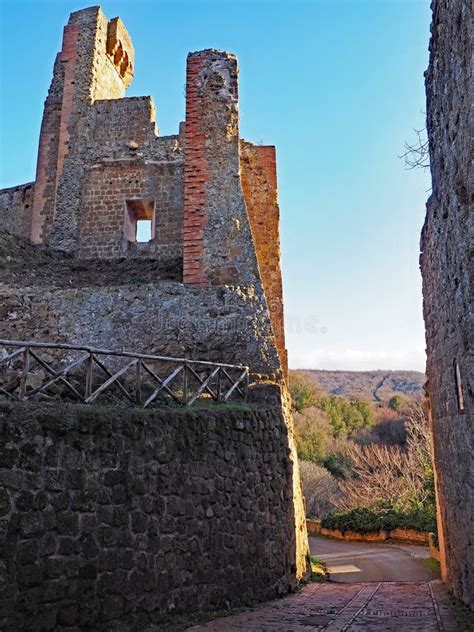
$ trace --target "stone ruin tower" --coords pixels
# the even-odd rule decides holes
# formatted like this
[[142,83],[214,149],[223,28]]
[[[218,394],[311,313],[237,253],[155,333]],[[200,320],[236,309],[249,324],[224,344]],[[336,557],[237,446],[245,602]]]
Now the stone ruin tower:
[[[127,258],[157,261],[178,271],[185,286],[203,288],[230,286],[251,286],[268,318],[279,358],[265,367],[260,363],[257,370],[268,373],[288,372],[284,333],[275,147],[250,144],[239,137],[237,58],[232,54],[211,49],[188,54],[186,81],[186,118],[177,135],[159,137],[152,97],[124,97],[134,73],[134,48],[130,37],[120,17],[109,21],[98,6],[72,13],[64,31],[62,49],[56,58],[53,78],[44,107],[35,182],[0,191],[0,222],[9,232],[27,238],[35,244],[84,260],[110,260]],[[242,361],[251,362],[252,357],[241,357]]]
[[109,21],[98,6],[71,13],[44,108],[35,182],[0,191],[0,314],[2,325],[0,360],[11,341],[47,342],[248,366],[252,374],[247,407],[147,408],[79,405],[58,400],[0,401],[0,426],[4,458],[0,465],[0,556],[1,629],[106,629],[119,624],[125,629],[142,629],[170,614],[229,607],[270,599],[294,589],[308,571],[308,544],[293,428],[284,381],[287,367],[284,337],[275,147],[254,145],[239,138],[237,63],[235,55],[210,49],[189,54],[187,61],[186,118],[176,135],[159,137],[152,98],[123,96],[133,77],[134,53],[132,42],[119,17]]

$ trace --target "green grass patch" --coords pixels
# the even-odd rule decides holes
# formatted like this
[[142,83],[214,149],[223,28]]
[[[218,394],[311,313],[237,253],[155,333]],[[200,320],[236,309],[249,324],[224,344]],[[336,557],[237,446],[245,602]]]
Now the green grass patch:
[[323,562],[318,558],[314,556],[310,556],[311,573],[309,581],[314,582],[322,582],[327,580],[328,576],[326,568]]
[[421,559],[423,565],[427,571],[434,575],[434,576],[439,577],[440,575],[440,563],[436,560],[432,558]]
[[206,399],[200,399],[196,400],[190,408],[199,409],[222,410],[227,410],[231,409],[240,410],[250,410],[251,407],[248,403],[239,401],[217,402],[210,398]]

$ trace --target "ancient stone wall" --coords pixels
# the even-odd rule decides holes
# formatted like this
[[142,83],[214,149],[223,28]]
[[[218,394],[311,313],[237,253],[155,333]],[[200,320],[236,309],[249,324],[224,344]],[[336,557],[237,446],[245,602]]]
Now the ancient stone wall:
[[429,67],[426,76],[427,116],[432,182],[432,193],[428,201],[426,218],[421,241],[421,267],[423,278],[424,315],[426,327],[428,390],[431,408],[437,490],[438,496],[441,558],[443,575],[451,585],[455,594],[474,605],[473,417],[474,367],[473,363],[474,335],[472,316],[474,311],[473,300],[473,175],[471,160],[472,105],[473,85],[472,71],[473,13],[472,5],[464,0],[438,0],[433,3]]
[[279,376],[279,360],[264,299],[254,293],[253,288],[235,287],[199,289],[165,281],[152,283],[143,281],[128,285],[119,279],[103,280],[103,287],[90,285],[67,287],[73,276],[65,271],[65,287],[45,284],[26,286],[19,293],[16,285],[0,285],[0,315],[2,319],[2,337],[15,340],[32,339],[38,341],[67,342],[108,348],[247,365],[255,372],[275,377]]
[[173,614],[208,611],[249,604],[276,597],[294,588],[307,567],[305,558],[298,555],[295,522],[303,507],[292,495],[295,483],[294,456],[289,450],[289,430],[281,406],[216,410],[156,410],[95,408],[76,405],[12,405],[0,404],[0,433],[3,445],[0,462],[0,600],[0,628],[5,632],[71,629],[142,629]]
[[[144,164],[131,159],[117,160],[99,163],[87,171],[87,179],[84,185],[83,201],[84,209],[81,219],[79,246],[80,257],[114,258],[129,255],[146,253],[163,259],[182,258],[182,194],[183,172],[182,163],[168,161]],[[153,213],[151,241],[141,244],[137,243],[135,239],[136,218],[133,214],[133,204],[149,200]],[[130,222],[130,238],[128,239],[123,226]]]
[[285,343],[282,278],[280,263],[280,215],[277,194],[276,159],[275,146],[257,146],[241,140],[240,145],[240,157],[242,188],[248,213],[262,282],[270,313],[273,331],[284,375],[288,378],[288,361]]
[[29,237],[34,194],[35,187],[35,183],[28,183],[26,184],[0,190],[0,226],[12,234],[21,237]]
[[188,54],[187,67],[184,195],[183,230],[184,237],[183,252],[184,282],[200,286],[260,282],[256,256],[240,179],[240,158],[238,114],[237,58],[230,53],[213,50],[207,50]]
[[[57,58],[52,82],[45,107],[40,138],[37,169],[37,187],[32,220],[31,237],[34,243],[48,243],[57,208],[77,207],[80,203],[81,164],[72,160],[70,154],[84,130],[79,127],[85,110],[95,99],[123,97],[132,76],[128,65],[123,76],[106,52],[109,23],[99,7],[92,7],[71,14],[69,21],[64,30],[62,49]],[[133,64],[133,48],[126,53]],[[66,167],[65,182],[62,178]]]

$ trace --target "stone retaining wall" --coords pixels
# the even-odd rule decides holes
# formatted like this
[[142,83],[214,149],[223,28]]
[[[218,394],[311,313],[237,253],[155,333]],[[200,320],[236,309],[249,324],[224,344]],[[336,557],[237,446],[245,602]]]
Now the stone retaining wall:
[[27,405],[0,404],[0,560],[0,628],[3,632],[61,630],[142,630],[150,623],[158,623],[171,614],[220,609],[273,598],[294,589],[304,570],[304,549],[299,550],[304,525],[297,522],[303,514],[292,434],[282,407],[152,410],[118,408],[112,409],[61,404]]
[[366,533],[361,533],[350,531],[343,532],[335,529],[328,529],[321,526],[321,520],[306,520],[308,535],[320,535],[331,538],[349,541],[361,541],[365,542],[384,541],[388,539],[397,541],[424,544],[429,545],[431,533],[419,531],[412,529],[405,529],[399,528],[388,531],[382,530]]

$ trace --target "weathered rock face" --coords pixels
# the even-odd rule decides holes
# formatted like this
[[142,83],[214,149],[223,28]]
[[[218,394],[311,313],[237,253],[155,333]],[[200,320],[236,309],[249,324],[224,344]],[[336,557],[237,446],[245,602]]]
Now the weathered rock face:
[[474,591],[473,430],[474,350],[472,241],[473,229],[473,173],[471,165],[471,148],[472,122],[469,117],[473,99],[473,85],[471,56],[473,39],[473,11],[471,3],[461,0],[438,0],[432,3],[433,16],[429,66],[426,76],[427,106],[427,121],[432,179],[432,193],[427,205],[427,213],[421,241],[421,267],[423,278],[424,316],[426,325],[428,390],[431,407],[438,500],[443,574],[457,596],[474,605]]
[[299,484],[292,455],[288,447],[292,437],[281,407],[185,411],[95,408],[63,404],[35,406],[2,404],[0,411],[1,458],[0,463],[0,561],[1,592],[0,623],[1,631],[71,629],[110,630],[113,624],[127,630],[140,630],[170,614],[220,609],[277,597],[296,587],[297,578],[305,572],[306,561],[298,556],[298,541],[304,531],[294,529],[303,505],[294,502],[293,489]]
[[2,320],[2,337],[14,340],[32,340],[92,345],[110,349],[152,353],[250,366],[252,371],[276,378],[280,375],[279,360],[274,344],[266,305],[251,287],[197,288],[187,287],[180,283],[164,282],[133,285],[62,287],[44,285],[24,287],[20,294],[15,286],[0,286],[0,316]]

